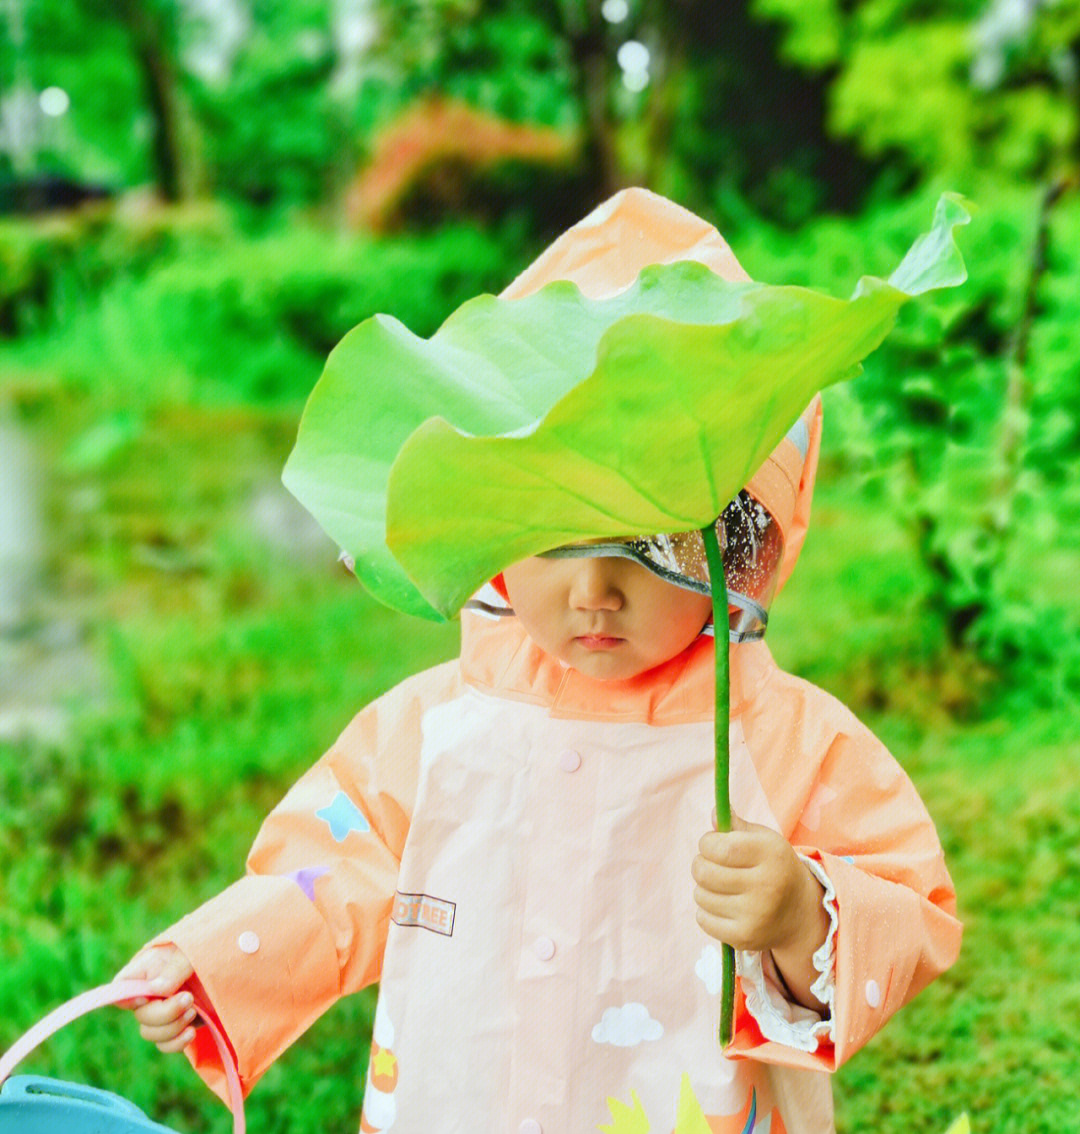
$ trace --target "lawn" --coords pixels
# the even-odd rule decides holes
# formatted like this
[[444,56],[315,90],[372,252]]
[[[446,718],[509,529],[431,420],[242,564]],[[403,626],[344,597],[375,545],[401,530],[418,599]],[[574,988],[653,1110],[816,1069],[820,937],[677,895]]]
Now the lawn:
[[[235,877],[261,817],[364,703],[408,673],[455,653],[456,629],[407,620],[374,604],[335,562],[335,549],[308,524],[277,483],[300,408],[150,407],[130,418],[84,392],[27,382],[14,391],[12,414],[36,456],[45,538],[40,623],[24,631],[23,664],[44,666],[66,641],[79,643],[81,676],[47,691],[63,723],[51,737],[0,741],[0,1049],[54,1004],[110,976],[141,942]],[[920,576],[904,533],[887,511],[867,499],[838,461],[828,460],[801,566],[776,604],[769,638],[780,663],[818,682],[856,709],[907,767],[937,821],[960,897],[966,934],[962,959],[837,1075],[840,1131],[937,1132],[966,1109],[976,1132],[1040,1134],[1075,1128],[1080,1101],[1070,1029],[1080,1011],[1078,898],[1080,889],[1080,721],[1028,705],[1023,689],[979,709],[969,692],[981,675],[968,661],[944,656],[919,616]],[[265,1076],[249,1102],[252,1131],[354,1131],[357,1123],[374,997],[365,993],[334,1008]],[[162,1056],[140,1041],[128,1016],[111,1011],[67,1029],[33,1060],[35,1069],[116,1089],[179,1131],[227,1130],[226,1115],[179,1059]],[[48,626],[67,626],[58,646]]]

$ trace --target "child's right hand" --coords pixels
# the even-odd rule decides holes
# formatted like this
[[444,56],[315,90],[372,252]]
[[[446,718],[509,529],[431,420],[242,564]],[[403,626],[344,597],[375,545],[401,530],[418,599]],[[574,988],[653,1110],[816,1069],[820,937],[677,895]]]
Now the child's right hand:
[[119,1007],[131,1009],[140,1025],[140,1034],[164,1053],[179,1052],[194,1040],[196,1011],[192,992],[181,988],[194,977],[193,967],[184,954],[173,945],[159,945],[142,949],[116,975],[116,980],[131,979],[149,980],[162,999],[140,998],[119,1003]]

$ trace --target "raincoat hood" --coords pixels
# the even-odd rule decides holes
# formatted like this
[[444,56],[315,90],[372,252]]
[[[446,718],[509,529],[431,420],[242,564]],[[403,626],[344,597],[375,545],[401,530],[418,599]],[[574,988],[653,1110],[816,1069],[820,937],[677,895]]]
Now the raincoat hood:
[[[556,280],[572,280],[588,298],[605,299],[631,286],[645,266],[688,260],[700,262],[726,281],[746,281],[750,278],[716,228],[686,209],[646,189],[636,188],[620,191],[559,237],[501,293],[503,298],[521,298]],[[789,432],[749,482],[724,515],[746,516],[746,493],[765,508],[778,531],[782,554],[771,556],[766,578],[750,579],[753,572],[745,568],[739,578],[738,554],[729,558],[728,585],[735,603],[745,596],[765,610],[792,571],[805,538],[820,445],[822,415],[820,396],[816,396]],[[671,581],[708,593],[708,583],[699,534],[681,537],[660,536],[617,545],[597,544],[598,553],[624,553]],[[495,577],[495,588],[505,595],[500,577]]]

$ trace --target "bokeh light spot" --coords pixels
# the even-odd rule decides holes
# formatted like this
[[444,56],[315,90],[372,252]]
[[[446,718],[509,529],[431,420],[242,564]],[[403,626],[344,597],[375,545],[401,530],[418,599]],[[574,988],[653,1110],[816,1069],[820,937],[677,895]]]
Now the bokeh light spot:
[[61,117],[70,109],[70,98],[66,91],[56,86],[50,86],[42,91],[39,96],[39,104],[43,113],[50,117]]
[[602,17],[608,22],[614,24],[620,23],[626,20],[629,14],[629,6],[627,0],[604,0],[601,9]]
[[638,40],[628,40],[619,47],[617,54],[617,60],[621,68],[626,72],[647,72],[650,59],[650,54],[647,47]]

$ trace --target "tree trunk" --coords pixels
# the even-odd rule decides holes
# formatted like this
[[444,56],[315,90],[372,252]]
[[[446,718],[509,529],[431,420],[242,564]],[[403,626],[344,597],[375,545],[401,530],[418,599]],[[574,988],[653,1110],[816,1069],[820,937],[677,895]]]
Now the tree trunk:
[[575,81],[584,119],[583,158],[592,176],[599,199],[605,199],[626,184],[615,141],[616,128],[610,110],[609,90],[610,72],[609,46],[606,40],[604,25],[596,0],[564,0],[560,6],[564,25],[564,31],[574,65]]
[[163,199],[174,202],[191,197],[199,187],[200,178],[194,152],[194,123],[182,91],[176,65],[176,35],[168,13],[142,0],[115,0],[114,13],[127,32],[142,77],[146,102],[153,120],[152,161],[155,182]]

